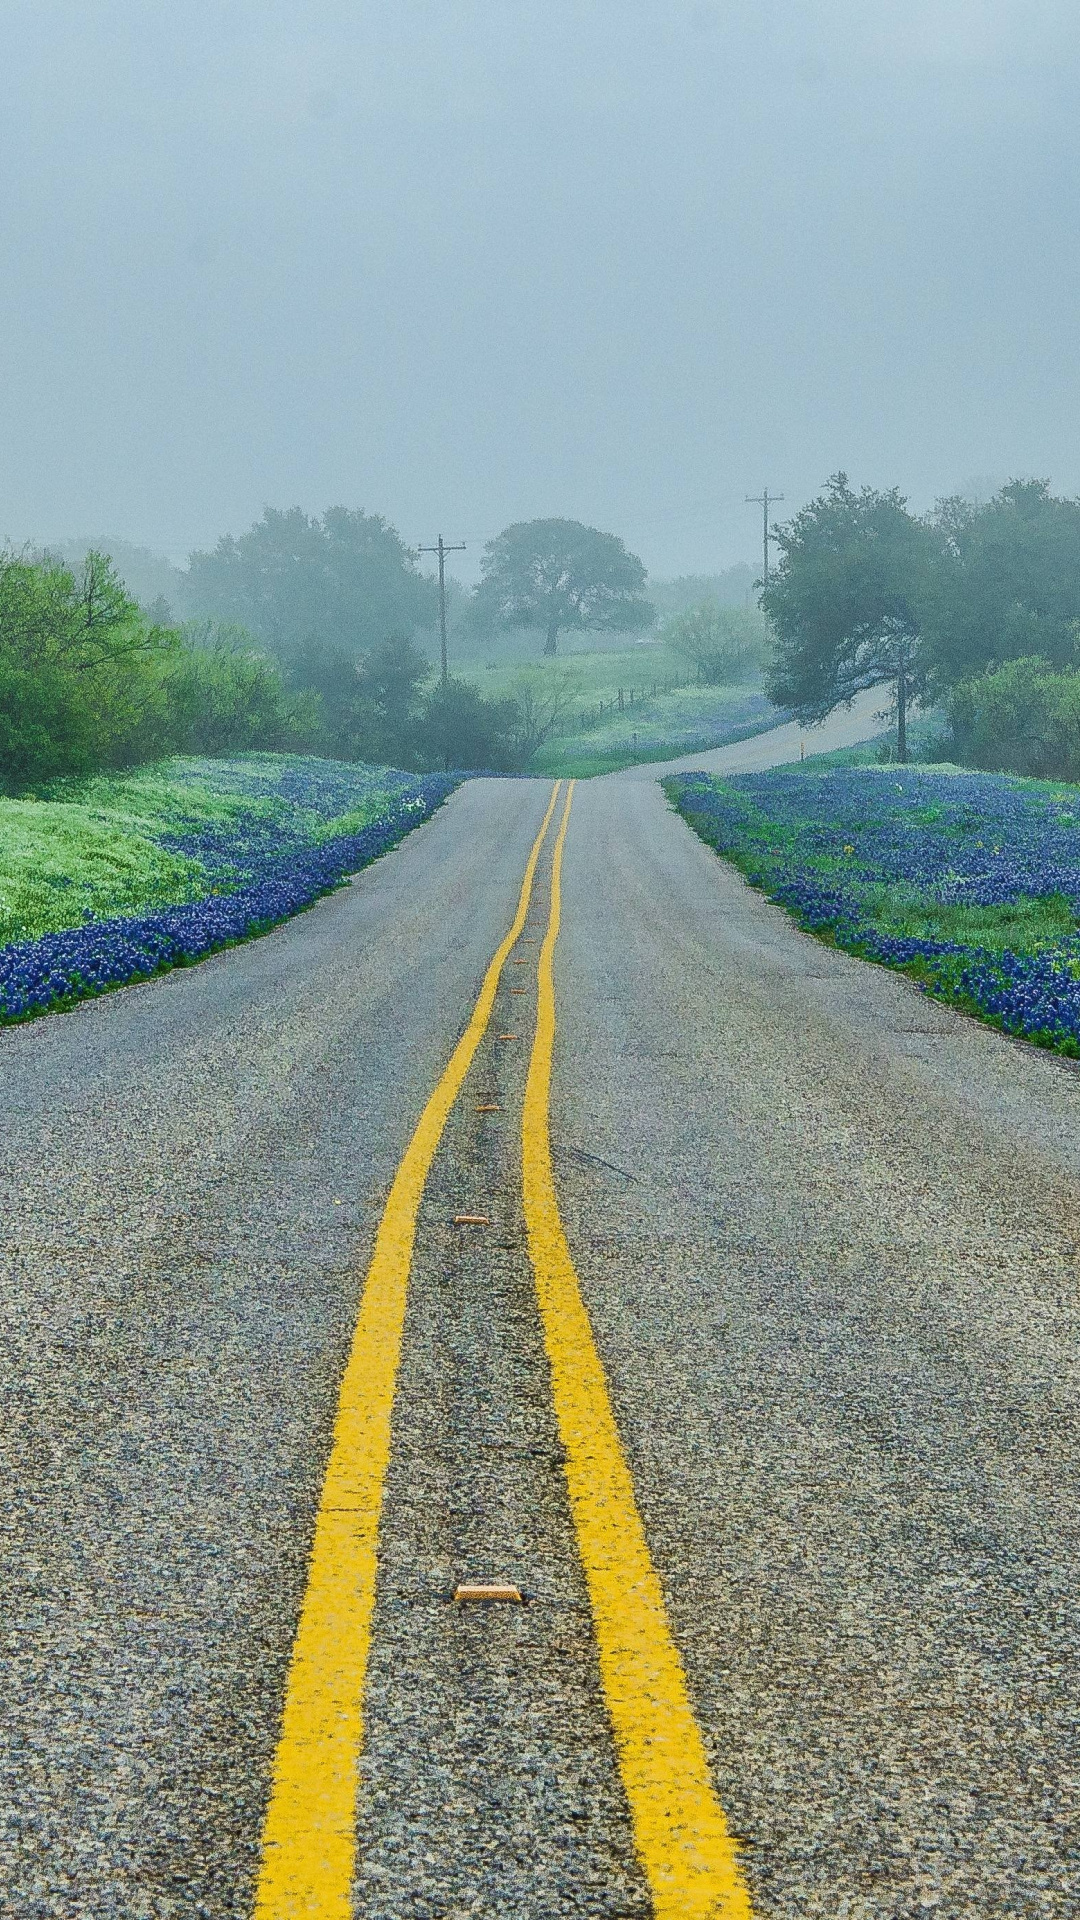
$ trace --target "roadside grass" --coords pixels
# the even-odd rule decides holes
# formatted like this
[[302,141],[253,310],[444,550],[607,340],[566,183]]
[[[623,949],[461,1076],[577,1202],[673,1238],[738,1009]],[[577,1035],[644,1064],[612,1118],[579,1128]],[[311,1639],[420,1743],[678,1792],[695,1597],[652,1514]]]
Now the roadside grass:
[[251,754],[227,761],[178,759],[128,774],[54,783],[35,796],[0,800],[0,1022],[21,1019],[176,965],[257,933],[303,908],[391,846],[435,809],[458,782],[456,776],[418,775],[299,756]]
[[[181,850],[179,842],[198,834],[213,840],[219,852],[232,843],[241,845],[255,822],[291,841],[333,838],[360,831],[410,779],[383,769],[347,768],[336,778],[332,804],[343,808],[326,818],[328,788],[305,778],[306,765],[336,767],[337,763],[306,762],[302,756],[250,755],[231,761],[180,759],[128,774],[52,783],[33,798],[0,798],[0,946],[100,919],[194,901],[225,879],[219,857],[210,868],[197,851]],[[291,800],[280,786],[290,771],[305,784]]]
[[806,766],[714,780],[704,775],[674,776],[664,783],[669,797],[695,830],[809,931],[848,952],[907,972],[924,990],[1007,1031],[1070,1056],[1080,1057],[1080,788],[943,767],[830,766]]

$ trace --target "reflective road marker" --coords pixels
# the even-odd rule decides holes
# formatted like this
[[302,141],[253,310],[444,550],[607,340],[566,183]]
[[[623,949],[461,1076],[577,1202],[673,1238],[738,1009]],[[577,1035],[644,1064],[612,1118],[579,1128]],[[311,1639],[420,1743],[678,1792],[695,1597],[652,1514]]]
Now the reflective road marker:
[[555,845],[549,921],[540,956],[537,1024],[523,1108],[523,1191],[529,1246],[541,1310],[574,1523],[590,1596],[602,1679],[639,1854],[652,1891],[656,1920],[749,1920],[751,1910],[735,1847],[711,1781],[703,1742],[691,1708],[683,1665],[671,1635],[660,1582],[650,1556],[628,1466],[621,1444],[601,1363],[558,1211],[550,1146],[550,1099],[555,1020],[553,957],[560,924],[562,859],[573,794],[571,781]]
[[287,1683],[281,1735],[276,1753],[254,1910],[256,1920],[351,1920],[350,1887],[354,1864],[357,1769],[362,1737],[362,1702],[376,1585],[378,1524],[389,1454],[392,1412],[417,1215],[429,1170],[451,1109],[489,1023],[504,963],[525,926],[540,849],[554,812],[560,783],[556,784],[526,866],[514,922],[488,967],[471,1019],[416,1127],[391,1186],[364,1286],[352,1347],[341,1386],[331,1450],[316,1523],[305,1593]]

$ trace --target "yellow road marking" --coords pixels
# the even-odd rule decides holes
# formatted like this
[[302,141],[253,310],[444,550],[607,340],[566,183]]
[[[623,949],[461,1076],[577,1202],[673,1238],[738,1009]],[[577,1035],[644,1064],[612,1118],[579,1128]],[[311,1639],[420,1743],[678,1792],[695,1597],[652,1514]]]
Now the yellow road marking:
[[415,1227],[425,1181],[451,1109],[489,1023],[504,963],[525,925],[540,850],[557,802],[558,781],[526,866],[514,922],[490,963],[471,1018],[422,1114],[394,1178],[377,1234],[343,1381],[312,1547],[307,1584],[291,1661],[256,1890],[255,1920],[348,1920],[355,1853],[355,1808],[363,1699],[377,1571],[377,1538]]
[[751,1910],[735,1847],[711,1781],[703,1742],[691,1708],[683,1665],[671,1635],[659,1579],[653,1566],[592,1330],[558,1211],[550,1147],[550,1096],[555,1023],[553,957],[560,924],[562,858],[573,794],[571,781],[555,845],[549,921],[540,956],[538,1016],[523,1109],[523,1192],[529,1244],[544,1328],[573,1516],[591,1601],[603,1683],[638,1849],[652,1892],[656,1920],[749,1920]]

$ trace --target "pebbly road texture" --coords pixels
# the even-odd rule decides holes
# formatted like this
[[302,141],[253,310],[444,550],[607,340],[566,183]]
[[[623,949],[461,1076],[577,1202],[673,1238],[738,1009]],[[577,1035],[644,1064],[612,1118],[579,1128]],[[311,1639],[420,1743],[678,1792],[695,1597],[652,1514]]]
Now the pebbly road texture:
[[[651,780],[617,776],[578,787],[566,854],[552,1129],[561,1203],[693,1698],[762,1920],[1080,1915],[1077,1477],[1079,1076],[799,933],[696,840]],[[284,1679],[339,1378],[379,1209],[400,1154],[508,922],[548,784],[476,782],[354,885],[251,947],[0,1037],[4,1519],[0,1911],[24,1916],[247,1916]],[[433,1170],[422,1209],[388,1474],[360,1794],[355,1912],[365,1920],[648,1915],[605,1718],[522,1233],[518,1134],[547,864],[532,917]],[[522,1609],[456,1610],[454,1582],[515,1579],[527,1594]],[[769,750],[755,739],[709,757],[718,766]],[[491,1228],[453,1227],[458,1211],[486,1213]]]
[[579,787],[567,846],[557,987],[561,1016],[553,1129],[563,1146],[560,1201],[724,1806],[741,1836],[756,1912],[777,1919],[938,1915],[954,1920],[1080,1915],[1080,1288],[1080,1072],[930,1003],[902,978],[834,952],[797,930],[681,826],[654,785],[609,780]]
[[523,866],[550,792],[547,784],[476,783],[347,888],[254,944],[0,1035],[0,1459],[3,1562],[0,1589],[0,1912],[28,1920],[44,1916],[228,1916],[249,1914],[267,1781],[337,1391],[379,1211],[398,1160],[514,911]]

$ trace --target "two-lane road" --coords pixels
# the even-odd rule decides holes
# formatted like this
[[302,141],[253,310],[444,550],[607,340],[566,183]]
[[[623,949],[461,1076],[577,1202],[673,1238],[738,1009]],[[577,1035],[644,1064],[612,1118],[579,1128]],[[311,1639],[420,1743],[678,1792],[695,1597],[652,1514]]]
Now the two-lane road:
[[[927,1002],[906,983],[806,939],[692,837],[653,781],[628,775],[578,786],[565,842],[550,1129],[559,1209],[716,1799],[737,1839],[753,1911],[762,1916],[1080,1916],[1077,1461],[1080,1076]],[[351,887],[250,947],[0,1037],[4,1347],[3,1755],[0,1910],[16,1915],[248,1915],[335,1408],[378,1223],[395,1171],[506,932],[551,789],[546,783],[476,782]],[[649,1914],[653,1899],[582,1560],[522,1198],[521,1121],[550,891],[550,834],[531,913],[433,1162],[420,1206],[385,1482],[355,1824],[354,1912],[363,1916]],[[517,1580],[525,1605],[469,1611],[447,1597],[460,1578]],[[758,740],[724,755],[761,760]]]

